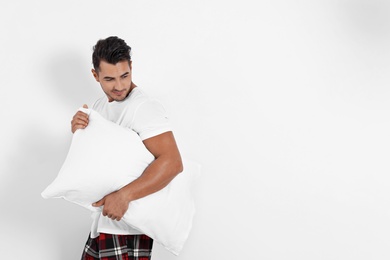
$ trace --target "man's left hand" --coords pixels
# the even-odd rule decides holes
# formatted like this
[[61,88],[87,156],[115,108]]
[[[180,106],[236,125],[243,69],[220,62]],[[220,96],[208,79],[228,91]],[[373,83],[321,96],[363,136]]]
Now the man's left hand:
[[100,200],[92,204],[92,206],[97,207],[103,206],[102,214],[105,216],[114,220],[120,221],[123,216],[126,212],[128,208],[129,204],[129,202],[126,197],[124,193],[119,190],[119,191],[114,192],[107,195]]

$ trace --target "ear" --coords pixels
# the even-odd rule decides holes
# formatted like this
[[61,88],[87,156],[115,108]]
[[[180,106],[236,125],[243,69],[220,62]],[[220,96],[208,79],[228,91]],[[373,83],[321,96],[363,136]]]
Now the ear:
[[98,74],[95,69],[91,69],[91,71],[93,75],[93,76],[98,83],[99,81],[100,83]]

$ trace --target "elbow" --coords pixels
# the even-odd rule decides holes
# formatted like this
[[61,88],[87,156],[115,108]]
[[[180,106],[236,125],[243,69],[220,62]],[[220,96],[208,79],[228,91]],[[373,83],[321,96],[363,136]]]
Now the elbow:
[[181,159],[180,162],[177,163],[177,169],[176,167],[177,171],[177,174],[181,173],[182,171],[183,173],[184,167]]
[[181,159],[177,159],[179,160],[175,160],[174,164],[173,162],[173,167],[172,167],[175,174],[176,175],[180,174],[182,171],[183,173],[184,167]]
[[167,174],[167,176],[169,176],[172,178],[176,177],[176,176],[182,172],[183,172],[183,168],[184,168],[182,160],[180,156],[162,156],[156,159],[161,162],[160,166],[161,166],[164,170]]

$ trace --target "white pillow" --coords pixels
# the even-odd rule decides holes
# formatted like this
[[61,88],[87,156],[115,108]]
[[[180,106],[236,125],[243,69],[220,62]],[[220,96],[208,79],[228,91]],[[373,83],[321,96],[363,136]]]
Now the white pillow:
[[[106,195],[123,187],[140,176],[146,167],[154,160],[154,156],[148,151],[139,137],[134,131],[120,126],[103,118],[99,113],[91,109],[79,109],[89,114],[89,122],[88,127],[76,131],[73,135],[72,142],[66,158],[56,178],[41,194],[43,198],[61,198],[93,211],[101,211],[101,208],[94,207],[90,204],[99,200]],[[179,254],[190,232],[195,211],[194,203],[191,191],[191,187],[194,180],[200,172],[200,165],[189,160],[183,159],[184,171],[174,178],[168,186],[153,194],[131,202],[128,210],[123,217],[124,222],[152,238],[174,254]]]

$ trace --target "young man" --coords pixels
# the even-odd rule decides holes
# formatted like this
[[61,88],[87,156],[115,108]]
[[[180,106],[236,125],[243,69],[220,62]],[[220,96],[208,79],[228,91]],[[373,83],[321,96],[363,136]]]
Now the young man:
[[[148,150],[154,155],[155,159],[145,170],[139,178],[121,189],[107,195],[92,206],[103,207],[102,214],[93,214],[93,222],[90,235],[85,246],[82,259],[119,259],[150,260],[153,240],[145,235],[123,223],[121,219],[127,210],[130,202],[153,193],[163,188],[178,174],[183,170],[181,158],[163,106],[157,101],[146,95],[141,88],[136,86],[132,81],[132,63],[130,54],[131,48],[121,39],[117,37],[108,37],[107,39],[99,40],[94,47],[92,58],[93,64],[92,74],[101,87],[105,95],[94,103],[92,108],[101,114],[105,118],[122,126],[127,127],[137,132]],[[88,126],[88,116],[84,113],[78,111],[71,122],[73,134],[77,129],[82,129]]]

